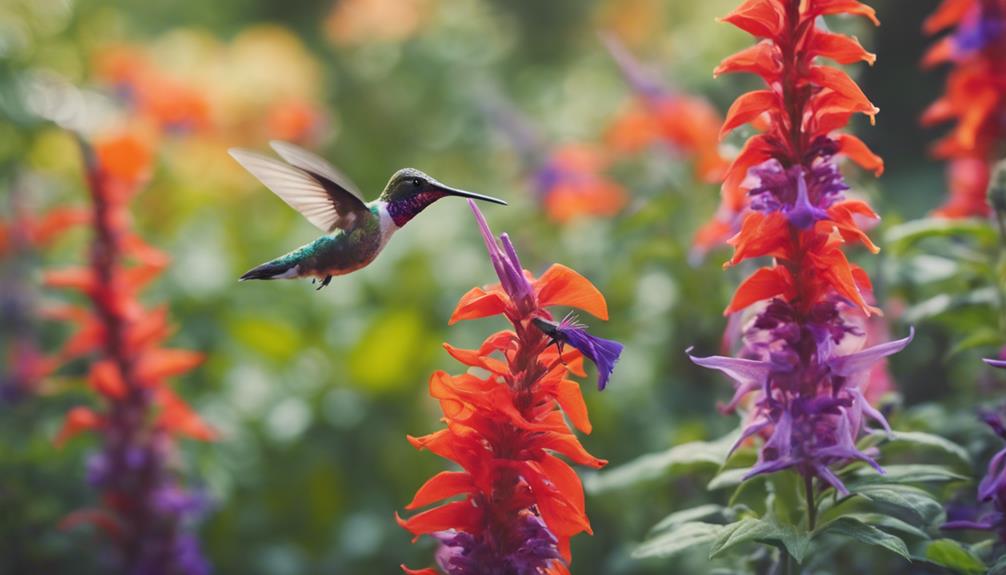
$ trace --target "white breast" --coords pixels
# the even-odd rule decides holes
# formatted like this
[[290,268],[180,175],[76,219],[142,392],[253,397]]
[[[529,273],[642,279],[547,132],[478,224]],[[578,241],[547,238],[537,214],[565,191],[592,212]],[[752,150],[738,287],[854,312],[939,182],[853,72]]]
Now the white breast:
[[387,210],[385,202],[376,201],[381,233],[381,245],[382,247],[386,245],[396,230],[401,229],[395,223]]

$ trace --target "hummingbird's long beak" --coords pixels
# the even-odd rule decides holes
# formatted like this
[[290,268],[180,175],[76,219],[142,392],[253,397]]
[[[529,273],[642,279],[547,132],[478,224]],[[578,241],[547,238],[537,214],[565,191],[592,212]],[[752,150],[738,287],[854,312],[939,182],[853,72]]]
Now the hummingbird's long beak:
[[502,205],[508,205],[506,201],[493,197],[476,193],[450,187],[437,182],[431,182],[431,184],[436,190],[448,195],[485,201]]

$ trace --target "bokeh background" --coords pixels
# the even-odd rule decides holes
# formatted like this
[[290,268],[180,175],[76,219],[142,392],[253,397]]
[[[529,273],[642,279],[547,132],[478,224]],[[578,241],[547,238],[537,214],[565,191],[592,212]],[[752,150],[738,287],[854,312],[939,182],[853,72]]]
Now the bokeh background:
[[[508,199],[510,206],[484,208],[494,230],[510,232],[527,267],[539,273],[551,262],[562,262],[589,277],[608,297],[611,320],[593,331],[624,342],[626,351],[606,392],[584,389],[595,428],[585,447],[615,466],[681,442],[721,437],[737,425],[714,408],[731,394],[727,381],[686,362],[685,347],[716,351],[726,323],[721,312],[743,272],[720,270],[727,250],[715,250],[701,263],[689,258],[691,237],[718,204],[718,187],[696,179],[690,157],[660,144],[620,157],[606,171],[628,194],[628,203],[614,216],[551,219],[535,197],[526,160],[490,113],[505,100],[547,146],[598,143],[635,97],[597,34],[608,30],[678,92],[704,97],[721,112],[754,78],[711,78],[717,61],[750,42],[744,34],[715,22],[736,0],[215,0],[2,0],[0,15],[0,197],[4,216],[86,202],[78,156],[66,126],[90,135],[125,127],[156,135],[155,173],[133,207],[140,234],[172,255],[173,264],[145,298],[169,304],[177,330],[172,343],[208,354],[206,364],[183,379],[178,389],[223,436],[214,444],[185,444],[186,476],[211,494],[215,506],[199,531],[218,574],[396,573],[398,564],[429,565],[432,542],[413,544],[392,518],[424,480],[446,466],[444,460],[412,449],[404,437],[438,429],[436,404],[427,396],[426,380],[435,369],[459,370],[440,342],[470,347],[501,326],[494,319],[446,326],[454,304],[467,289],[495,279],[471,215],[462,201],[443,200],[408,225],[374,264],[316,293],[307,281],[236,283],[242,271],[313,239],[317,231],[236,165],[225,152],[234,145],[264,150],[270,138],[293,139],[324,153],[374,198],[395,169],[413,165],[450,184]],[[0,573],[100,573],[94,533],[55,529],[62,515],[93,500],[83,481],[85,455],[96,448],[94,437],[83,437],[58,450],[51,443],[68,406],[94,400],[71,366],[30,394],[0,406]],[[922,71],[917,64],[926,47],[919,25],[936,0],[876,0],[882,27],[876,31],[853,20],[836,21],[880,56],[875,67],[857,71],[863,89],[881,109],[876,128],[858,120],[853,129],[889,163],[883,179],[850,170],[852,181],[884,217],[878,244],[890,226],[924,215],[939,204],[944,188],[942,167],[928,158],[925,147],[940,134],[918,127],[919,113],[940,93],[941,73]],[[971,418],[971,404],[1002,389],[975,361],[987,348],[948,354],[962,328],[983,318],[963,316],[952,326],[912,309],[921,296],[903,285],[905,275],[941,269],[938,261],[882,257],[862,258],[897,335],[915,323],[918,339],[892,362],[897,417],[954,422]],[[663,515],[704,500],[706,477],[655,477],[650,482],[588,498],[595,535],[573,540],[575,574],[695,573],[694,566],[633,561],[629,551]],[[4,290],[20,284],[40,303],[59,296],[34,287],[44,267],[81,260],[87,235],[80,231],[41,251],[4,261]],[[165,100],[140,118],[123,103],[138,76]],[[28,322],[42,349],[52,349],[67,336],[58,326]],[[28,333],[24,324],[1,326],[7,343]],[[721,146],[728,156],[741,136]]]

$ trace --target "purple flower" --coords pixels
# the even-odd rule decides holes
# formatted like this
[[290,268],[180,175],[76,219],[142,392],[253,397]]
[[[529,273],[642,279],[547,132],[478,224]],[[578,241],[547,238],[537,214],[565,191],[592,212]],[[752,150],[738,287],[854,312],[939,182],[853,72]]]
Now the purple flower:
[[487,542],[465,532],[449,531],[438,534],[441,545],[436,555],[437,565],[448,575],[493,575],[534,574],[546,572],[553,562],[561,561],[556,538],[547,528],[540,518],[532,513],[524,512],[510,537],[506,537],[508,549],[502,554]]
[[1006,16],[998,3],[986,1],[976,3],[961,23],[952,38],[953,55],[955,59],[960,59],[981,51],[1001,39],[1006,31]]
[[1006,369],[1006,360],[986,358],[983,358],[983,360],[987,365],[1001,369]]
[[826,137],[820,137],[815,140],[802,165],[785,168],[778,159],[770,159],[749,169],[744,186],[749,189],[750,205],[753,210],[766,212],[779,211],[785,214],[792,225],[800,229],[807,229],[817,221],[827,218],[826,210],[843,197],[843,193],[849,189],[834,160],[839,148],[836,142]]
[[[959,511],[955,513],[948,512],[949,521],[943,524],[941,528],[947,530],[972,530],[997,531],[1001,540],[1006,543],[1006,492],[1006,447],[992,456],[986,474],[978,486],[978,498],[980,502],[987,503],[991,502],[994,510],[975,519],[976,512],[963,513]],[[1006,439],[1006,426],[1001,412],[986,411],[980,414],[981,419],[1002,439]]]
[[830,467],[853,460],[864,461],[882,473],[882,469],[872,457],[856,447],[856,439],[865,426],[865,417],[872,419],[887,431],[891,430],[884,416],[866,401],[861,390],[874,363],[905,348],[914,336],[912,331],[908,337],[851,353],[838,353],[846,338],[862,336],[857,327],[846,323],[839,312],[840,302],[825,302],[814,308],[808,317],[800,318],[790,304],[774,299],[754,320],[745,334],[745,345],[740,357],[689,357],[698,365],[723,372],[735,382],[735,394],[725,409],[733,411],[746,396],[754,395],[750,417],[734,449],[743,441],[757,434],[768,434],[756,464],[744,477],[794,468],[804,476],[817,476],[845,495],[849,492]]
[[640,95],[653,103],[657,103],[671,96],[668,90],[659,79],[656,73],[638,61],[615,36],[608,34],[601,34],[601,40],[614,60],[626,82]]
[[534,290],[524,274],[520,260],[507,234],[501,234],[500,239],[503,248],[497,243],[484,217],[473,200],[467,200],[476,218],[493,266],[504,290],[519,309],[528,313],[535,308]]
[[585,326],[577,322],[574,316],[571,314],[558,323],[538,317],[533,319],[534,324],[543,332],[550,336],[559,345],[568,344],[579,351],[596,365],[599,374],[598,381],[598,390],[604,390],[623,349],[623,345],[616,341],[593,336],[587,333]]

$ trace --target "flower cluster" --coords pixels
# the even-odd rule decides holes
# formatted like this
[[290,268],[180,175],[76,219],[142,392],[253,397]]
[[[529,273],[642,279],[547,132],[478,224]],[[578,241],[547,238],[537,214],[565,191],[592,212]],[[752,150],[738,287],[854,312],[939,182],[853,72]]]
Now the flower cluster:
[[[514,327],[491,335],[477,350],[460,349],[444,344],[449,354],[463,364],[480,371],[454,376],[438,371],[430,380],[430,394],[440,402],[447,428],[409,441],[417,448],[429,450],[460,465],[461,471],[443,471],[423,485],[406,509],[416,510],[453,497],[464,496],[397,521],[416,536],[430,534],[441,543],[435,559],[440,570],[449,575],[568,574],[570,537],[591,529],[586,515],[583,488],[575,471],[556,454],[579,464],[600,469],[606,462],[587,453],[565,420],[586,434],[592,429],[578,383],[568,378],[568,374],[583,376],[583,357],[593,360],[599,371],[599,387],[603,388],[621,352],[621,344],[589,335],[583,326],[568,318],[556,323],[548,308],[556,305],[574,307],[606,320],[607,308],[603,296],[589,281],[565,266],[555,264],[537,279],[523,269],[507,234],[500,236],[500,247],[474,203],[470,202],[479,224],[500,283],[484,289],[476,287],[462,297],[450,322],[503,315]],[[436,575],[436,569],[405,570],[411,574]]]
[[128,203],[143,180],[151,155],[136,138],[125,136],[101,141],[94,152],[83,143],[92,208],[88,219],[93,230],[89,265],[46,272],[45,281],[49,287],[74,289],[88,298],[90,306],[68,305],[47,310],[46,316],[72,324],[76,330],[55,359],[60,365],[84,356],[93,357],[86,381],[101,399],[102,408],[72,407],[56,440],[57,446],[85,431],[93,430],[101,436],[103,448],[88,460],[87,481],[102,494],[102,507],[72,512],[63,523],[68,527],[87,522],[103,529],[118,551],[114,560],[121,572],[133,575],[200,575],[210,571],[189,528],[206,508],[206,496],[183,488],[173,467],[177,457],[175,439],[182,436],[208,442],[217,434],[169,387],[168,378],[188,372],[203,360],[200,353],[161,347],[171,332],[166,308],[145,309],[137,294],[165,268],[168,257],[148,245],[130,229]]
[[664,144],[674,153],[693,157],[697,176],[702,180],[712,183],[720,181],[727,166],[719,151],[718,133],[722,120],[716,109],[705,99],[671,89],[634,57],[614,36],[604,35],[603,41],[626,81],[635,94],[635,103],[617,118],[609,128],[607,136],[608,143],[617,151],[632,153],[656,142]]
[[55,363],[45,357],[37,345],[35,327],[38,305],[27,279],[32,275],[36,251],[45,248],[69,229],[88,221],[89,214],[85,210],[59,207],[37,215],[31,212],[26,205],[24,190],[16,182],[11,188],[8,198],[10,203],[9,218],[0,222],[0,260],[4,265],[0,267],[0,340],[3,346],[4,367],[0,372],[0,403],[16,401],[35,392],[42,379],[52,371]]
[[[994,455],[990,461],[985,477],[981,480],[978,490],[978,500],[984,503],[992,503],[995,510],[976,519],[960,517],[955,517],[953,510],[947,512],[950,520],[941,527],[947,530],[969,530],[996,531],[1001,541],[1006,542],[1006,448],[1003,448]],[[982,414],[982,419],[1000,439],[1006,440],[1006,426],[1002,414],[990,411]],[[999,362],[992,360],[987,362],[996,367],[1006,367],[1006,362]]]
[[868,302],[872,286],[865,272],[848,261],[843,249],[846,244],[858,242],[877,252],[858,222],[878,217],[865,202],[843,197],[848,187],[835,162],[840,153],[865,167],[879,172],[884,164],[855,136],[836,133],[856,112],[872,116],[878,111],[845,72],[818,63],[822,57],[844,64],[874,59],[855,39],[825,31],[817,24],[822,16],[841,13],[863,15],[875,21],[874,10],[854,0],[748,0],[724,20],[761,39],[758,44],[726,59],[716,73],[751,72],[763,78],[767,88],[742,95],[730,109],[723,127],[724,133],[752,121],[765,130],[749,139],[727,172],[723,188],[724,197],[745,211],[739,232],[730,240],[736,251],[727,266],[758,257],[773,257],[773,265],[759,269],[741,284],[725,312],[731,314],[758,304],[746,326],[740,357],[691,358],[700,365],[722,371],[738,382],[735,397],[727,407],[732,410],[750,395],[752,412],[742,437],[766,436],[752,475],[794,468],[810,482],[815,477],[845,493],[845,487],[830,467],[857,458],[879,468],[869,455],[854,446],[868,415],[886,428],[886,421],[863,397],[862,388],[874,363],[906,346],[911,337],[862,350],[864,336],[858,317],[878,312]]
[[564,223],[581,216],[611,217],[619,212],[627,202],[628,196],[624,188],[603,174],[610,164],[610,155],[603,148],[573,143],[551,147],[531,123],[527,121],[514,106],[496,93],[486,92],[479,100],[482,110],[497,130],[505,136],[525,167],[529,187],[552,221]]
[[988,215],[989,209],[985,195],[992,164],[1006,153],[1006,115],[1002,112],[1006,104],[1006,0],[945,0],[924,23],[925,32],[932,35],[948,31],[925,55],[924,65],[931,67],[947,63],[952,64],[944,95],[925,111],[922,120],[927,126],[955,120],[956,126],[933,149],[935,156],[949,161],[948,172],[949,198],[936,213],[947,218],[957,218]]
[[165,135],[223,139],[228,144],[275,139],[302,143],[318,141],[328,120],[318,101],[319,72],[314,61],[295,37],[280,29],[268,27],[246,29],[227,45],[188,29],[176,30],[163,41],[146,46],[110,44],[96,54],[93,64],[93,78],[122,104],[130,130],[152,142]]

